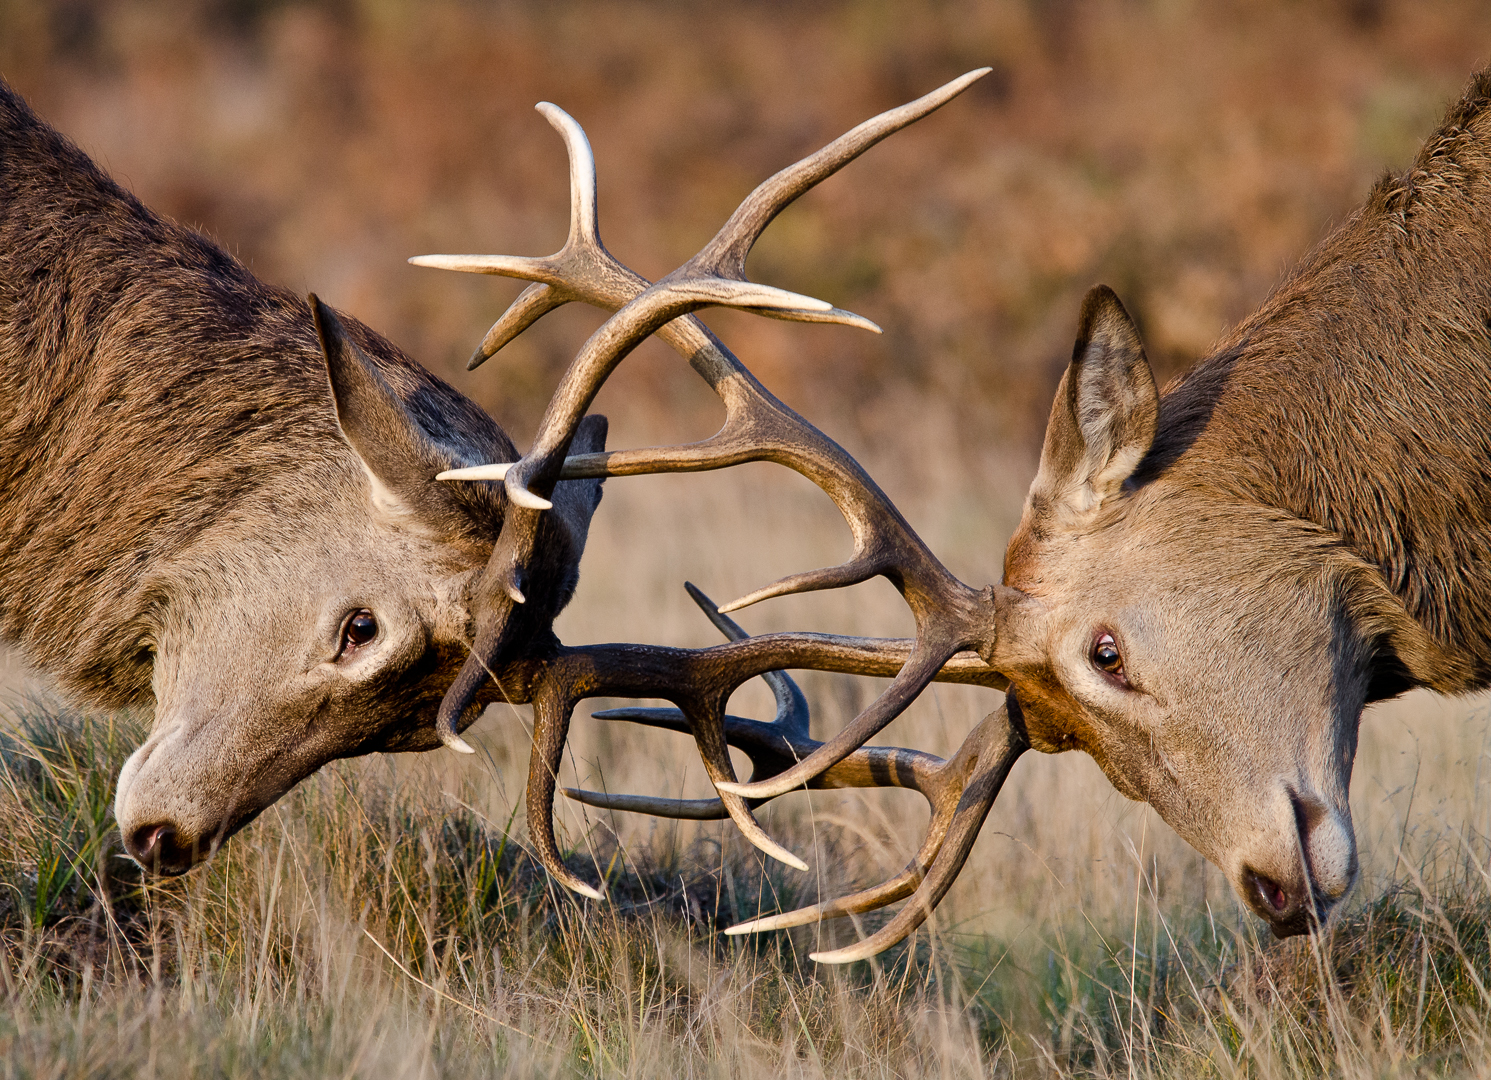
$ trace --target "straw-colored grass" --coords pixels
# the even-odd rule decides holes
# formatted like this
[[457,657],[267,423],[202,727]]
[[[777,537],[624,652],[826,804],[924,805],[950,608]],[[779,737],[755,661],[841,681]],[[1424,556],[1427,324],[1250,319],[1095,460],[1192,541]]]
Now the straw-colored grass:
[[[1476,794],[1488,717],[1479,707],[1418,696],[1368,714],[1353,795],[1365,874],[1344,916],[1323,939],[1272,945],[1222,882],[1146,808],[1121,800],[1085,756],[1029,757],[1017,767],[964,873],[927,932],[872,964],[818,969],[805,954],[858,933],[850,921],[751,940],[722,937],[730,921],[892,873],[912,850],[927,816],[908,792],[790,795],[765,816],[770,828],[812,862],[809,876],[763,863],[723,825],[685,826],[560,808],[574,866],[609,884],[609,903],[584,903],[557,890],[525,855],[521,797],[527,710],[491,711],[475,729],[483,753],[472,763],[446,753],[341,763],[308,780],[191,876],[149,885],[120,853],[109,810],[114,773],[139,734],[138,722],[19,699],[0,750],[1,1075],[596,1076],[895,1076],[1072,1075],[1289,1077],[1478,1074],[1491,1018],[1487,801]],[[723,595],[778,569],[832,558],[843,530],[809,489],[766,470],[735,475],[611,484],[592,551],[637,553],[587,562],[580,594],[562,629],[569,641],[634,636],[703,644],[712,633],[676,587],[684,575]],[[582,709],[569,766],[580,779],[618,789],[699,793],[704,780],[687,740],[587,720]],[[783,623],[891,633],[903,619],[891,590],[868,588],[746,613],[752,630]],[[997,696],[941,687],[889,730],[896,740],[947,751]],[[846,678],[805,677],[820,729],[832,730],[869,692]],[[928,511],[957,497],[934,490],[905,502],[934,544],[978,563]],[[755,689],[735,703],[759,713],[770,699]]]

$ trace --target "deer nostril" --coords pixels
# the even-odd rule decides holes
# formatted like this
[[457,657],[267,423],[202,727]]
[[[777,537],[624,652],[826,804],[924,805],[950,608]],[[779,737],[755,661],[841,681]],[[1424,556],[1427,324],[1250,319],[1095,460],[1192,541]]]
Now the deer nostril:
[[1268,877],[1250,869],[1246,873],[1253,890],[1268,909],[1276,914],[1283,914],[1289,906],[1289,898],[1285,889],[1275,881]]
[[153,823],[134,830],[126,840],[126,845],[132,857],[143,865],[148,867],[153,863],[162,861],[164,852],[171,847],[175,836],[175,829],[169,823]]

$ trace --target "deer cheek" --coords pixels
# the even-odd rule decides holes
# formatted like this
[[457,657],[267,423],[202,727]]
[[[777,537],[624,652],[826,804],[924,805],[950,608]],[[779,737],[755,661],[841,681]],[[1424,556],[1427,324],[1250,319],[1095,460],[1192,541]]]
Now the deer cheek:
[[1081,708],[1059,684],[1052,686],[1044,680],[1022,680],[1014,684],[1024,716],[1026,731],[1032,748],[1040,752],[1053,754],[1077,750],[1092,752],[1090,747],[1094,745],[1093,732]]

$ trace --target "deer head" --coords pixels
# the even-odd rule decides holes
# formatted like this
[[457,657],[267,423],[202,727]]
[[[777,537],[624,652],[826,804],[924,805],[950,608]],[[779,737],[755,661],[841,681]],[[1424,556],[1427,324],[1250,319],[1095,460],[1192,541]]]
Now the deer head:
[[[1149,802],[1186,839],[1225,872],[1241,898],[1282,936],[1318,926],[1351,885],[1358,868],[1347,795],[1362,705],[1418,684],[1460,690],[1475,684],[1474,665],[1437,644],[1371,566],[1336,533],[1229,485],[1226,459],[1179,467],[1199,422],[1191,398],[1160,399],[1137,330],[1112,291],[1099,286],[1085,300],[1074,355],[1055,398],[1041,461],[999,585],[974,591],[945,570],[860,467],[834,443],[770,395],[688,312],[721,295],[748,295],[743,259],[763,227],[794,197],[886,135],[943,104],[981,73],[975,72],[920,100],[871,120],[758,187],[700,255],[653,286],[618,264],[600,244],[594,220],[593,167],[579,127],[552,106],[540,106],[570,146],[574,215],[569,245],[552,260],[440,255],[416,262],[537,281],[491,330],[473,366],[550,308],[576,298],[617,312],[572,366],[534,451],[517,463],[455,471],[450,479],[502,479],[514,504],[531,505],[534,479],[713,469],[749,460],[775,460],[812,479],[836,502],[854,533],[855,553],[844,565],[792,576],[717,609],[694,589],[696,600],[732,641],[705,651],[621,645],[559,650],[535,690],[535,744],[529,782],[529,823],[549,870],[573,889],[596,892],[561,865],[549,831],[559,754],[575,702],[596,695],[666,698],[677,709],[623,709],[600,715],[692,733],[720,798],[693,801],[569,791],[591,805],[683,817],[729,816],[761,850],[794,866],[804,865],[763,833],[751,807],[800,787],[907,786],[922,792],[934,809],[926,840],[902,874],[868,891],[732,928],[746,933],[872,909],[910,897],[891,923],[856,946],[816,956],[827,963],[864,958],[902,939],[924,920],[954,879],[1014,760],[1029,746],[1047,752],[1086,749],[1124,795]],[[720,394],[727,416],[719,435],[691,446],[563,457],[562,445],[602,381],[642,335],[656,331]],[[784,593],[852,585],[881,574],[900,590],[917,621],[912,642],[782,633],[748,639],[723,613]],[[865,745],[935,678],[1010,690],[947,762],[917,751]],[[792,667],[895,676],[885,692],[829,742],[811,739],[803,701],[781,671]],[[768,675],[781,706],[774,723],[724,715],[724,702],[743,680]],[[854,316],[763,293],[777,317],[852,322]],[[726,747],[744,749],[756,767],[749,783],[734,778]]]
[[[127,848],[145,868],[162,873],[183,873],[290,788],[330,760],[376,751],[428,749],[442,745],[435,724],[441,697],[467,656],[484,566],[510,507],[493,484],[452,488],[433,479],[440,471],[475,461],[517,457],[509,440],[480,408],[410,364],[375,359],[378,341],[362,327],[353,332],[313,295],[310,313],[326,364],[325,410],[344,443],[342,453],[296,463],[279,484],[261,482],[228,518],[153,570],[147,634],[153,656],[154,725],[148,739],[127,761],[119,778],[115,811]],[[526,593],[504,653],[491,661],[512,683],[505,691],[522,700],[526,687],[521,668],[553,651],[552,621],[572,595],[600,482],[594,479],[558,484],[521,575]],[[599,451],[605,438],[605,418],[590,417],[575,431],[575,450]]]

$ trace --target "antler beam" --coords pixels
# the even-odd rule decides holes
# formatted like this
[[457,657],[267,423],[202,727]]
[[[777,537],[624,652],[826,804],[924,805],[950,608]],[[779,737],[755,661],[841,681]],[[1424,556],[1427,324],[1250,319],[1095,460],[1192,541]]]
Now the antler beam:
[[[479,617],[474,655],[448,695],[441,714],[450,734],[500,648],[512,603],[512,574],[531,550],[531,527],[526,520],[560,478],[716,469],[752,460],[774,460],[812,479],[836,502],[854,534],[855,553],[842,565],[790,576],[725,606],[727,611],[787,593],[848,586],[883,574],[901,591],[916,618],[917,636],[910,656],[882,695],[835,737],[773,778],[750,785],[734,785],[726,756],[710,761],[727,806],[736,806],[733,796],[770,797],[802,785],[861,746],[904,710],[954,654],[967,649],[992,656],[996,589],[972,590],[947,571],[852,456],[777,399],[694,317],[676,317],[707,303],[729,303],[785,318],[873,325],[825,303],[748,284],[743,261],[762,229],[792,200],[885,137],[946,103],[988,70],[983,68],[862,125],[757,187],[704,250],[653,286],[617,261],[599,240],[593,155],[579,125],[551,104],[539,108],[564,138],[571,158],[571,231],[563,249],[545,260],[500,256],[424,256],[416,264],[535,280],[490,330],[472,363],[491,354],[547,311],[576,298],[617,313],[589,339],[560,383],[531,451],[520,461],[442,473],[444,480],[502,480],[515,505],[485,573],[486,618]],[[655,332],[684,356],[718,393],[726,407],[726,421],[715,437],[692,445],[586,455],[564,461],[563,450],[604,379],[644,335]],[[731,813],[752,834],[744,803]]]
[[[925,838],[911,861],[893,878],[872,888],[789,912],[749,920],[725,930],[732,935],[781,929],[878,909],[911,896],[911,900],[886,927],[853,946],[811,956],[822,963],[846,963],[873,955],[903,940],[927,918],[960,871],[983,822],[1015,761],[1028,747],[1017,704],[1012,697],[973,730],[950,761],[916,750],[894,747],[862,747],[807,783],[814,789],[893,787],[913,788],[927,799],[932,813]],[[753,763],[752,780],[774,776],[823,745],[810,737],[808,704],[793,681],[781,670],[763,673],[777,700],[777,715],[772,723],[725,715],[723,725],[728,744],[745,752]],[[565,789],[566,796],[597,808],[642,812],[663,817],[709,820],[728,816],[719,799],[682,800]],[[629,721],[680,732],[690,731],[688,717],[678,709],[624,708],[593,713],[594,718]],[[692,584],[685,584],[691,596],[711,620],[733,642],[749,636]],[[938,680],[997,683],[998,678],[984,671],[943,670]]]

